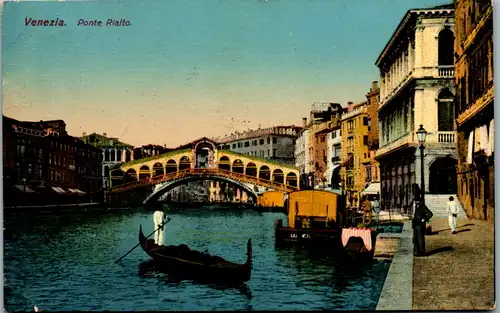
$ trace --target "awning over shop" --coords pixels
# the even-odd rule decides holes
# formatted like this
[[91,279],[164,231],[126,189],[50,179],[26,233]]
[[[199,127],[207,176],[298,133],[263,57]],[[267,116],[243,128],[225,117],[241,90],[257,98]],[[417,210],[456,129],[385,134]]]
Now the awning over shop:
[[15,185],[15,187],[21,191],[29,193],[34,193],[35,191],[27,186],[23,185]]
[[72,188],[68,188],[68,190],[72,193],[80,195],[84,195],[87,193],[85,192],[75,188],[74,189]]
[[52,187],[52,189],[56,192],[60,194],[65,194],[66,192],[65,190],[59,187]]
[[338,164],[336,164],[329,168],[324,172],[324,178],[328,180],[326,181],[330,181],[332,178],[333,171],[338,167],[340,166],[339,162]]
[[373,195],[377,195],[375,194],[380,193],[380,183],[370,183],[370,184],[366,189],[361,192],[362,195],[368,194]]

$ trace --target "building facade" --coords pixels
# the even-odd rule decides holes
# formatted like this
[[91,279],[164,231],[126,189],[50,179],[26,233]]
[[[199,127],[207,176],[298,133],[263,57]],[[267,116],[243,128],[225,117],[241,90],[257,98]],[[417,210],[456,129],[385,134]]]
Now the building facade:
[[22,191],[28,191],[36,188],[45,186],[47,170],[45,159],[45,132],[43,128],[38,125],[33,125],[3,116],[3,177],[4,185],[11,185]]
[[493,10],[491,1],[457,0],[455,10],[455,61],[457,100],[457,114],[456,118],[457,132],[458,172],[457,178],[458,192],[458,198],[469,218],[493,220],[495,192],[494,185],[494,93],[493,60]]
[[341,132],[342,130],[341,170],[342,184],[345,191],[348,203],[353,207],[359,207],[361,198],[361,192],[366,188],[367,172],[364,165],[371,157],[367,154],[369,150],[368,133],[368,106],[366,101],[355,105],[348,105],[347,112],[342,115]]
[[326,188],[330,179],[324,177],[327,169],[327,155],[328,151],[327,138],[329,133],[334,129],[341,119],[344,109],[339,103],[321,102],[314,102],[311,107],[309,122],[307,126],[308,132],[306,139],[306,153],[307,155],[306,172],[304,176],[307,180],[307,185],[311,188]]
[[[24,195],[17,198],[29,198],[31,205],[39,204],[72,203],[91,201],[92,195],[97,193],[100,188],[100,183],[95,181],[98,174],[100,178],[101,162],[101,155],[97,153],[94,147],[85,144],[77,138],[67,134],[64,121],[60,120],[52,121],[28,122],[19,121],[3,116],[4,160],[4,184],[12,186],[22,191]],[[6,195],[5,200],[9,205],[17,202]]]
[[315,178],[315,188],[327,188],[327,179],[325,176],[328,161],[327,158],[328,149],[327,140],[329,133],[330,135],[331,130],[328,122],[322,122],[316,125],[316,131],[314,134],[314,150],[313,154],[315,162],[314,161],[315,172],[314,170]]
[[102,134],[93,133],[89,134],[84,133],[80,139],[85,143],[91,145],[100,149],[102,154],[102,186],[105,188],[109,188],[110,184],[110,169],[122,163],[134,160],[133,146],[119,141],[117,137],[108,137],[106,133]]
[[367,100],[366,104],[367,108],[367,112],[366,121],[368,141],[367,150],[367,157],[365,157],[363,163],[365,174],[365,182],[367,187],[364,192],[372,194],[378,193],[380,197],[380,168],[379,163],[375,158],[376,152],[379,147],[378,111],[379,107],[379,103],[380,89],[378,85],[378,81],[373,81],[372,86],[369,91],[365,96]]
[[296,126],[275,126],[267,128],[247,131],[248,132],[237,133],[221,139],[215,139],[218,143],[220,149],[230,150],[235,152],[277,161],[282,163],[295,164],[295,137],[302,129],[302,127]]
[[[455,145],[454,100],[455,91],[454,82],[454,6],[450,4],[426,9],[413,9],[408,11],[378,58],[376,64],[380,71],[381,84],[380,89],[380,103],[378,112],[379,148],[376,153],[376,159],[380,162],[381,180],[381,205],[383,209],[397,210],[409,214],[414,195],[413,183],[421,184],[420,167],[424,167],[425,193],[430,194],[456,194],[456,169],[457,161]],[[415,133],[421,124],[428,132],[425,148],[424,163],[420,164],[419,144]]]
[[327,161],[326,170],[324,175],[327,181],[328,187],[337,190],[341,190],[340,164],[341,158],[341,125],[329,125],[331,126],[330,130],[327,134]]
[[134,148],[133,151],[132,159],[140,159],[150,157],[157,155],[163,154],[172,150],[173,149],[166,148],[166,146],[156,145],[150,144],[148,145],[142,145],[144,146]]
[[309,160],[307,150],[309,143],[309,131],[307,125],[307,118],[303,118],[303,129],[296,134],[295,145],[295,153],[294,151],[295,159],[295,166],[299,169],[301,186],[300,185],[301,190],[305,188],[304,183],[307,179],[307,175],[305,174],[309,172]]

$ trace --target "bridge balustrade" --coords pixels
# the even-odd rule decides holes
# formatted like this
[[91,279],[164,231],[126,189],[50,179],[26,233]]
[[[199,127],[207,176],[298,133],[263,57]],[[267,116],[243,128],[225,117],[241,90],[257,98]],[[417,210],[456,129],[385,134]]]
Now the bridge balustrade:
[[177,180],[181,179],[192,174],[205,174],[224,177],[234,178],[244,183],[254,184],[275,189],[281,191],[289,191],[298,190],[298,187],[292,186],[287,184],[264,179],[239,173],[237,173],[219,168],[190,168],[171,173],[158,175],[141,180],[125,183],[116,187],[111,188],[110,192],[115,193],[124,191],[143,186],[161,183],[162,182]]

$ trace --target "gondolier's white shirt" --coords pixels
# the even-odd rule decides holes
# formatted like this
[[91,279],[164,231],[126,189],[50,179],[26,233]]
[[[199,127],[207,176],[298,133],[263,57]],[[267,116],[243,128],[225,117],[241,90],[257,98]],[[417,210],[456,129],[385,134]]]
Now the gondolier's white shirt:
[[154,221],[155,225],[158,225],[155,227],[159,227],[162,223],[163,225],[164,219],[164,213],[162,211],[158,210],[154,212]]

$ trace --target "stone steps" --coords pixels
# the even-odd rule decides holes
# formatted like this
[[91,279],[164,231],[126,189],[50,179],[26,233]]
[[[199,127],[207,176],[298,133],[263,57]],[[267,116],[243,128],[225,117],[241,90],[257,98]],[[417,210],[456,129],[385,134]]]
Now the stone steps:
[[[461,206],[457,199],[457,195],[450,194],[446,195],[438,195],[426,194],[425,197],[425,203],[428,208],[433,212],[435,218],[436,217],[447,217],[449,213],[446,213],[446,207],[449,200],[447,199],[451,196],[452,196],[454,197],[456,202]],[[466,216],[465,212],[462,208],[458,214],[458,216]]]

